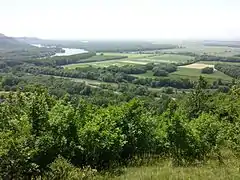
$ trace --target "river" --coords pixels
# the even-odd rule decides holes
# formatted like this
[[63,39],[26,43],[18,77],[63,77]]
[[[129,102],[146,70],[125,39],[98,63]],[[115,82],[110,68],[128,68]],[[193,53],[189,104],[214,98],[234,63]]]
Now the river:
[[[57,53],[51,57],[58,56],[68,56],[72,55],[85,53],[89,51],[84,50],[84,49],[68,48],[61,48],[66,51],[63,53]],[[57,46],[46,46],[39,44],[31,44],[32,46],[39,47],[55,48]]]

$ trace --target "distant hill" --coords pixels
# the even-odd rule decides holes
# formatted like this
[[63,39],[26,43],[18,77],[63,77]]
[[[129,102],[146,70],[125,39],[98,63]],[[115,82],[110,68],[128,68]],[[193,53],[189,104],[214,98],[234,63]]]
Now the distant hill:
[[43,40],[35,37],[15,37],[15,39],[21,42],[27,43],[30,44],[41,44]]
[[28,48],[32,46],[24,42],[19,41],[16,39],[11,37],[5,36],[6,35],[0,33],[0,49],[15,49]]

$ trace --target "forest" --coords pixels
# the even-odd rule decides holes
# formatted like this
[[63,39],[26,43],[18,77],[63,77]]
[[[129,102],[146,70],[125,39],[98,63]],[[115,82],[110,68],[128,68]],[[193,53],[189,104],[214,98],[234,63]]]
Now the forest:
[[[17,179],[34,178],[57,179],[94,178],[96,173],[106,169],[127,165],[136,157],[143,157],[148,154],[152,156],[172,159],[173,164],[179,166],[206,161],[214,156],[218,159],[219,163],[223,163],[224,159],[222,155],[223,151],[227,149],[237,156],[240,150],[239,131],[240,127],[239,114],[239,103],[240,90],[237,84],[232,84],[231,88],[228,93],[216,92],[210,92],[206,90],[207,83],[201,76],[191,92],[178,100],[168,99],[159,102],[162,107],[160,112],[152,103],[148,104],[147,100],[139,98],[135,95],[133,99],[126,101],[119,99],[119,102],[103,106],[87,100],[80,96],[64,96],[60,98],[50,94],[51,90],[37,86],[33,86],[27,90],[19,89],[14,93],[3,94],[1,98],[0,111],[1,121],[0,125],[1,131],[0,142],[0,175],[5,179]],[[112,98],[106,94],[104,99]],[[96,99],[102,94],[94,95]]]

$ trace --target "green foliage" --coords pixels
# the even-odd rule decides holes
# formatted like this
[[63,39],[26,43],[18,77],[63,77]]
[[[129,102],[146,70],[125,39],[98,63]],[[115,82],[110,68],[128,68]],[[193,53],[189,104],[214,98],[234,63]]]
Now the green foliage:
[[153,69],[154,74],[152,75],[157,76],[167,76],[168,74],[168,72],[164,70],[156,68]]
[[234,78],[238,78],[240,77],[240,73],[239,69],[240,71],[240,67],[239,65],[223,64],[216,64],[215,67],[216,69],[224,73],[225,74],[226,74]]
[[224,123],[218,121],[217,117],[209,114],[205,114],[203,113],[202,115],[192,121],[191,120],[190,126],[193,130],[196,136],[199,141],[199,143],[201,146],[201,151],[200,153],[205,156],[205,157],[211,153],[217,153],[217,154],[220,159],[220,148],[225,138],[224,131]]
[[185,98],[183,103],[185,104],[184,109],[183,109],[190,119],[191,118],[195,118],[199,116],[202,112],[209,110],[207,102],[208,97],[204,90],[207,86],[207,82],[205,80],[201,75],[198,81],[195,85],[195,89],[191,92],[190,96],[188,96],[186,100]]
[[179,116],[178,114],[174,114],[169,123],[169,125],[167,129],[167,140],[168,138],[170,148],[169,148],[171,156],[176,164],[177,165],[182,165],[185,161],[190,162],[196,159],[200,159],[203,154],[199,151],[199,144],[193,133],[190,128],[187,127],[184,123],[184,117]]
[[206,67],[202,69],[201,72],[201,73],[206,74],[212,74],[214,71],[214,69],[210,67]]
[[67,56],[58,56],[46,58],[37,59],[33,59],[25,61],[26,62],[31,64],[35,64],[37,66],[60,66],[70,64],[77,63],[82,60],[84,60],[96,55],[96,53],[90,52],[86,53],[78,54],[75,55]]
[[152,69],[154,77],[155,76],[167,76],[169,72],[170,73],[175,72],[177,70],[177,66],[173,64],[166,64],[163,63],[159,64],[155,67]]
[[[207,160],[214,156],[218,158],[219,162],[223,161],[221,149],[227,148],[237,155],[240,151],[239,131],[240,123],[239,119],[240,91],[236,85],[232,87],[229,93],[211,93],[206,91],[207,83],[201,76],[193,92],[185,95],[186,101],[172,100],[169,104],[169,99],[160,98],[149,102],[146,97],[144,99],[138,98],[132,100],[132,96],[123,91],[130,88],[134,91],[148,92],[140,88],[130,87],[126,84],[118,87],[122,89],[123,96],[129,96],[128,103],[120,99],[115,103],[102,106],[97,103],[92,103],[76,96],[67,96],[57,99],[49,95],[47,91],[39,87],[33,88],[31,92],[17,92],[6,95],[0,105],[0,176],[4,179],[24,179],[28,178],[63,179],[91,178],[95,174],[90,168],[95,168],[99,170],[107,169],[126,164],[136,156],[143,157],[147,154],[151,156],[170,156],[176,166]],[[110,94],[104,95],[102,99],[110,98]],[[154,106],[163,106],[158,109]],[[102,91],[101,93],[110,93]]]
[[62,180],[82,180],[89,179],[93,178],[96,171],[89,168],[81,169],[77,168],[65,159],[63,157],[59,156],[53,163],[51,163],[49,167],[50,169],[43,177],[42,179]]

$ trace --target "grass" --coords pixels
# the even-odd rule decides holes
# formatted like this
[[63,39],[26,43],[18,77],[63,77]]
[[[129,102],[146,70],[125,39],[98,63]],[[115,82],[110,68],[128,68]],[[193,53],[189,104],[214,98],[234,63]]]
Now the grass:
[[[107,67],[111,65],[121,66],[129,64],[138,64],[157,63],[172,63],[185,62],[193,58],[189,56],[180,55],[166,54],[159,55],[147,54],[129,54],[123,53],[122,56],[128,56],[128,58],[113,60],[107,60],[103,61],[101,56],[99,57],[92,57],[92,60],[96,59],[96,62],[89,62],[74,64],[72,64],[64,66],[65,68],[74,69],[78,67],[86,67],[90,66],[97,67]],[[120,55],[122,53],[105,53],[104,56],[107,57],[116,57]]]
[[160,60],[166,60],[172,62],[188,62],[186,61],[190,60],[194,58],[190,56],[181,55],[171,54],[165,54],[157,56],[156,56],[149,58],[151,59],[158,60],[162,61]]
[[182,66],[178,66],[181,67],[186,68],[199,69],[203,69],[207,67],[215,68],[214,67],[214,65],[210,64],[206,64],[198,62],[196,63],[190,64]]
[[110,55],[95,55],[97,56],[93,56],[84,60],[80,60],[80,63],[82,61],[86,62],[90,61],[88,62],[94,62],[97,61],[95,62],[99,61],[110,60],[116,58],[122,58],[120,57],[125,58],[124,56]]
[[159,55],[156,55],[145,58],[139,58],[134,61],[141,62],[142,62],[146,64],[147,63],[171,63],[188,62],[186,61],[190,60],[194,58],[190,56],[181,55],[171,54],[163,54]]
[[[212,74],[203,74],[201,73],[201,69],[186,68],[182,67],[178,67],[178,70],[175,72],[171,73],[166,77],[161,77],[163,78],[167,78],[167,77],[175,79],[184,78],[186,78],[194,80],[198,80],[199,76],[202,76],[206,78],[207,80],[212,81],[219,79],[221,79],[225,81],[230,81],[233,79],[229,76],[224,74],[224,73],[217,71],[216,71]],[[140,78],[156,78],[156,76],[153,76],[153,72],[151,71],[147,71],[147,72],[143,74],[142,74],[133,75]]]
[[128,53],[103,53],[104,55],[111,56],[128,56],[128,59],[142,58],[152,56],[152,54],[142,54]]
[[99,67],[104,68],[102,67],[107,67],[113,65],[119,66],[123,66],[127,64],[135,64],[134,62],[121,60],[109,60],[109,61],[93,62],[89,63],[85,63],[73,64],[64,66],[64,68],[72,69],[79,68],[90,67],[88,66],[97,67],[95,68]]
[[119,180],[189,180],[187,179],[194,180],[234,180],[240,179],[240,172],[239,168],[240,166],[240,162],[238,158],[231,154],[227,154],[228,152],[224,155],[224,163],[220,165],[219,161],[213,158],[204,163],[199,163],[201,164],[196,165],[181,167],[173,167],[170,160],[159,160],[155,162],[147,164],[140,166],[132,167],[128,167],[122,168],[119,175],[107,173],[100,175],[96,176],[95,179],[104,180],[102,179]]
[[216,71],[212,74],[203,74],[201,73],[201,69],[197,69],[189,68],[179,67],[177,71],[170,74],[169,77],[176,78],[176,77],[189,78],[195,80],[199,78],[199,76],[203,76],[204,77],[208,80],[213,81],[219,79],[221,79],[226,81],[230,81],[233,79],[229,76],[224,74],[224,73],[217,71]]

